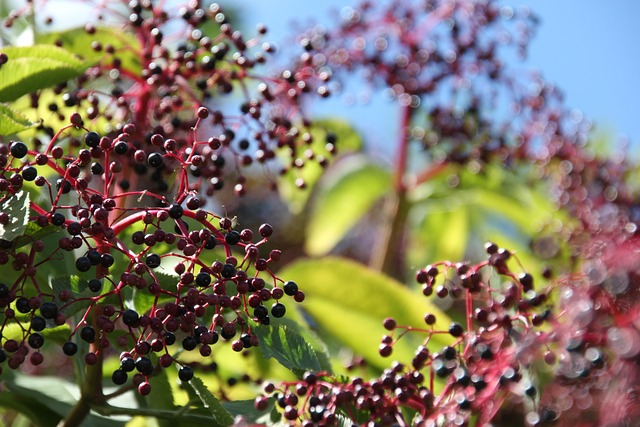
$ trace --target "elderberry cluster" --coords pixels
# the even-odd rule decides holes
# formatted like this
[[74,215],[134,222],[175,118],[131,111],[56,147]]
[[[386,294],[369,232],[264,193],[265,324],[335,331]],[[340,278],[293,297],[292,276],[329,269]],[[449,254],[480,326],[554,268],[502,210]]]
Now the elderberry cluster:
[[[127,132],[127,145],[119,144],[115,150],[135,175],[113,182],[126,192],[132,185],[131,179],[143,180],[146,187],[159,194],[167,193],[171,176],[177,165],[176,159],[186,152],[190,155],[189,174],[194,177],[192,188],[210,196],[225,187],[232,188],[236,195],[245,195],[248,178],[245,172],[252,165],[260,165],[273,188],[277,188],[276,177],[289,171],[294,174],[307,163],[316,162],[324,167],[335,150],[335,141],[313,141],[319,137],[303,114],[301,97],[315,94],[328,95],[322,86],[318,87],[303,73],[287,71],[273,75],[264,74],[264,66],[275,49],[273,44],[262,40],[268,29],[261,24],[256,27],[256,34],[249,38],[237,30],[226,11],[217,3],[206,5],[197,0],[187,2],[175,13],[164,9],[162,2],[132,0],[126,4],[128,19],[123,22],[126,43],[118,40],[105,44],[110,27],[99,22],[114,13],[104,3],[96,2],[97,20],[83,28],[87,38],[62,33],[50,42],[96,62],[81,77],[31,95],[31,105],[38,115],[42,137],[35,140],[35,144],[54,136],[54,130],[64,124],[72,111],[95,123],[110,122],[104,129],[96,129],[101,135],[116,141],[125,123],[135,124],[135,132]],[[205,136],[195,144],[192,130],[196,125]],[[83,142],[72,136],[69,142],[79,148]],[[304,188],[304,182],[300,176],[295,183]],[[169,34],[165,34],[168,28],[176,28]],[[194,116],[199,107],[207,107]]]
[[[431,313],[424,314],[424,325],[399,325],[394,318],[385,318],[384,327],[391,332],[382,338],[379,350],[381,357],[392,357],[394,344],[408,333],[423,334],[425,338],[410,361],[396,362],[378,378],[371,380],[356,378],[346,383],[325,373],[307,374],[302,381],[282,383],[278,388],[268,383],[265,393],[277,396],[285,418],[293,424],[303,420],[304,425],[332,425],[337,417],[344,416],[361,424],[372,423],[379,425],[436,425],[443,420],[452,425],[460,425],[474,415],[484,424],[496,419],[502,401],[512,398],[526,400],[533,417],[551,417],[544,408],[538,413],[535,398],[538,394],[536,376],[529,376],[528,372],[538,361],[551,358],[545,346],[553,341],[544,325],[554,319],[553,313],[546,305],[551,286],[535,289],[533,276],[528,273],[515,274],[509,266],[515,255],[490,242],[486,246],[488,259],[477,264],[443,262],[427,266],[415,275],[426,297],[434,293],[440,298],[450,298],[461,301],[466,309],[463,323],[454,322],[445,330],[438,329],[436,316]],[[452,344],[443,348],[433,348],[432,339],[441,333],[452,337]],[[595,360],[596,346],[589,351],[593,361],[588,367],[595,370],[602,367],[602,359]],[[256,407],[265,406],[265,396],[256,400]]]
[[406,123],[409,138],[419,144],[434,161],[482,165],[492,160],[507,163],[520,159],[529,160],[539,145],[554,145],[559,134],[566,137],[568,117],[556,89],[537,76],[525,75],[509,68],[501,58],[506,48],[523,57],[536,20],[526,8],[516,10],[493,1],[469,2],[453,2],[442,0],[372,2],[366,0],[353,7],[343,7],[334,27],[314,26],[297,37],[306,54],[297,58],[296,67],[319,81],[329,76],[337,82],[355,74],[360,76],[374,88],[383,90],[386,96],[399,104],[412,120]]
[[[187,382],[193,375],[193,369],[176,358],[176,346],[187,352],[197,350],[203,356],[210,356],[217,341],[229,341],[233,350],[239,352],[259,345],[251,322],[267,326],[272,318],[284,317],[287,308],[280,301],[287,296],[300,303],[305,295],[294,282],[281,280],[270,269],[281,257],[281,251],[263,249],[274,228],[265,223],[255,232],[250,229],[236,229],[236,220],[201,209],[204,200],[190,186],[189,166],[193,155],[173,156],[178,165],[171,199],[143,188],[121,192],[113,184],[121,176],[126,176],[130,137],[136,133],[134,124],[126,124],[115,140],[83,128],[83,119],[74,113],[70,124],[62,128],[40,152],[20,140],[0,145],[0,203],[3,207],[0,217],[4,238],[0,240],[0,263],[4,271],[0,288],[1,329],[3,338],[0,360],[15,370],[28,359],[32,365],[42,364],[47,331],[70,323],[71,329],[61,351],[68,356],[83,355],[86,364],[94,365],[117,348],[121,349],[120,366],[112,375],[114,384],[123,385],[131,375],[141,395],[150,393],[149,377],[157,369],[181,362],[180,379]],[[84,144],[79,147],[63,143],[66,136],[79,134]],[[153,139],[171,140],[156,133]],[[196,113],[201,116],[207,112],[202,108]]]

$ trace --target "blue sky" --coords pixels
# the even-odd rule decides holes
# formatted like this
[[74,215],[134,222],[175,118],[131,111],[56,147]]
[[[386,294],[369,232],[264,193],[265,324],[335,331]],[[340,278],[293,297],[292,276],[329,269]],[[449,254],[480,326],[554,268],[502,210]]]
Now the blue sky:
[[[541,18],[541,24],[531,44],[526,66],[540,70],[548,81],[555,83],[565,93],[567,106],[581,111],[609,136],[619,137],[626,136],[631,140],[634,151],[640,151],[640,49],[637,44],[640,39],[640,2],[633,0],[610,2],[595,0],[504,0],[503,4],[515,7],[526,5]],[[307,2],[296,0],[277,0],[266,2],[251,0],[235,0],[236,9],[243,11],[243,23],[252,25],[263,21],[271,30],[267,39],[282,43],[287,34],[291,33],[291,21],[306,23],[312,18],[327,22],[328,10],[356,4],[356,1],[325,0],[320,2]],[[370,122],[372,114],[384,116],[396,114],[394,109],[381,99],[374,98],[369,106],[344,109],[350,118],[361,124]],[[379,125],[372,127],[367,125],[370,143],[375,146],[395,133],[396,129],[380,120],[375,120]],[[338,111],[339,101],[333,101],[318,109],[319,114]]]

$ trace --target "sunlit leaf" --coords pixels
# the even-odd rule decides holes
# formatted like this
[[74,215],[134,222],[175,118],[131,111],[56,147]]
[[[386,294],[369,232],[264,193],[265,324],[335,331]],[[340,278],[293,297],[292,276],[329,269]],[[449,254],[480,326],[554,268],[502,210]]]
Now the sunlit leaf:
[[299,332],[299,328],[293,322],[289,323],[283,323],[266,326],[257,326],[253,328],[259,339],[262,352],[265,358],[275,358],[284,366],[291,370],[298,375],[302,375],[306,371],[311,371],[315,372],[331,370],[327,355],[313,347],[309,341]]
[[0,101],[12,101],[23,95],[58,84],[79,76],[88,68],[89,64],[67,51],[59,47],[51,45],[37,45],[26,47],[17,47],[13,46],[1,48],[10,60],[0,68]]
[[410,234],[411,243],[410,252],[419,254],[420,259],[425,259],[431,262],[446,260],[463,260],[467,246],[469,225],[468,212],[466,205],[457,201],[455,197],[444,200],[438,200],[430,203],[426,209],[422,206],[415,207],[413,214],[421,216],[417,221],[419,227]]
[[[121,62],[121,68],[136,74],[141,71],[141,65],[139,60],[140,50],[140,45],[138,41],[132,34],[109,27],[96,27],[94,34],[89,34],[84,27],[78,27],[59,32],[43,33],[37,35],[36,42],[42,44],[47,44],[52,45],[57,42],[61,43],[61,46],[68,51],[80,56],[90,63],[94,63],[103,60],[108,60],[114,57],[118,57]],[[113,56],[105,54],[104,50],[100,51],[95,51],[92,47],[92,42],[99,42],[105,48],[110,45],[116,50]]]
[[311,255],[322,255],[328,253],[371,208],[375,202],[388,192],[391,186],[390,173],[382,167],[369,162],[363,157],[350,157],[338,163],[332,172],[321,181],[319,187],[307,226],[307,238],[305,244],[306,251]]
[[[48,376],[32,376],[13,371],[11,372],[3,372],[3,383],[9,393],[0,393],[0,405],[6,405],[24,413],[28,416],[33,416],[35,421],[43,421],[38,426],[55,426],[61,418],[65,416],[76,402],[80,392],[76,385],[58,377]],[[123,427],[125,422],[104,417],[93,413],[89,413],[84,424],[99,427]]]
[[[350,348],[357,354],[363,355],[370,364],[383,368],[388,366],[390,360],[380,357],[377,350],[382,336],[390,333],[383,328],[382,323],[386,317],[394,317],[399,325],[424,325],[424,313],[434,313],[437,317],[436,329],[447,329],[450,323],[449,317],[443,313],[425,297],[407,288],[402,284],[382,274],[352,261],[330,257],[316,260],[307,259],[295,262],[279,273],[297,282],[307,295],[303,308],[306,313],[312,320],[314,326],[332,336]],[[391,359],[411,360],[415,351],[415,346],[425,338],[424,334],[408,335],[397,342]],[[450,343],[451,339],[443,334],[436,334],[432,339],[434,350]]]
[[26,116],[19,111],[13,109],[7,105],[0,104],[0,135],[7,135],[14,134],[31,127],[35,125],[35,123],[31,122]]
[[28,193],[23,191],[19,191],[5,200],[0,206],[0,211],[6,213],[9,218],[9,222],[6,224],[0,224],[0,239],[8,240],[10,241],[24,234],[29,220],[29,208],[30,198]]
[[[328,160],[336,157],[326,149],[328,136],[336,139],[335,146],[337,155],[358,151],[362,149],[362,140],[355,130],[345,121],[332,119],[315,120],[310,132],[313,140],[309,147],[317,156],[321,156]],[[304,160],[304,167],[300,169],[294,167],[279,180],[278,187],[283,198],[288,201],[290,210],[294,213],[299,213],[303,210],[312,191],[324,170],[315,160]],[[280,157],[286,162],[291,162],[290,155],[283,151]],[[306,185],[304,189],[299,188],[296,184],[297,179],[302,179]]]

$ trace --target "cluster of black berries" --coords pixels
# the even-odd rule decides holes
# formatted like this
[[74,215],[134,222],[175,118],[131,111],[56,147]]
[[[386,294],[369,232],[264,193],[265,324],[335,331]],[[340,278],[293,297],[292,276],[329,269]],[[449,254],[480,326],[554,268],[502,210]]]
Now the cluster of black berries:
[[[94,365],[117,348],[121,348],[120,366],[113,374],[113,383],[124,384],[131,374],[142,395],[150,393],[148,378],[156,368],[169,366],[176,362],[176,346],[208,357],[217,341],[229,341],[233,350],[240,352],[258,345],[257,337],[252,330],[250,319],[262,325],[269,325],[270,319],[284,316],[287,308],[279,301],[286,296],[300,302],[305,298],[295,282],[280,280],[271,270],[282,254],[276,248],[265,253],[264,246],[274,230],[269,224],[262,224],[255,234],[251,229],[237,229],[234,220],[201,209],[202,197],[190,189],[192,177],[186,165],[190,160],[175,156],[177,185],[171,188],[172,199],[142,188],[131,188],[123,193],[113,184],[121,174],[126,176],[130,136],[136,133],[135,125],[127,124],[115,140],[84,129],[82,119],[75,113],[69,125],[62,128],[45,147],[35,150],[19,140],[0,145],[0,203],[4,208],[0,217],[7,239],[0,240],[0,263],[5,271],[0,286],[0,312],[4,319],[1,358],[11,368],[17,368],[28,358],[32,365],[41,364],[47,331],[68,322],[73,325],[69,340],[62,345],[62,352],[71,357],[83,350],[86,364]],[[63,144],[65,136],[84,132],[80,148]],[[187,382],[193,375],[193,369],[185,364],[179,371],[179,378]],[[10,338],[7,333],[12,327],[18,332]],[[155,139],[171,140],[157,133]]]
[[[194,178],[192,186],[210,196],[222,189],[227,181],[233,180],[230,186],[239,196],[246,192],[247,175],[242,171],[255,162],[263,167],[266,177],[276,189],[276,175],[301,168],[308,162],[318,162],[323,167],[334,149],[324,149],[324,144],[315,143],[310,124],[302,115],[302,94],[320,92],[304,73],[285,72],[276,76],[262,75],[262,66],[274,50],[273,44],[261,41],[267,30],[264,25],[258,25],[255,37],[248,39],[230,22],[222,7],[216,3],[206,6],[197,1],[187,2],[174,17],[152,1],[130,1],[128,5],[130,19],[123,24],[140,45],[139,52],[127,46],[104,45],[100,38],[100,25],[87,25],[84,30],[97,38],[91,45],[75,47],[80,55],[91,49],[104,53],[102,59],[79,78],[57,86],[53,91],[59,98],[40,109],[40,99],[46,91],[32,94],[32,106],[39,111],[44,139],[53,137],[55,129],[74,112],[91,121],[114,120],[135,125],[135,129],[115,149],[136,175],[112,182],[126,192],[132,184],[131,180],[144,180],[146,188],[160,194],[167,192],[171,175],[177,164],[176,158],[189,157],[188,171]],[[162,28],[177,28],[176,33],[185,34],[176,48]],[[121,124],[104,130],[103,136],[115,141],[123,131]],[[230,101],[226,95],[232,92],[240,95],[241,99]],[[79,147],[83,142],[72,137],[70,143]],[[96,4],[97,10],[108,14],[103,4]],[[62,39],[55,43],[67,48]]]
[[[551,364],[555,363],[546,346],[555,342],[543,325],[555,319],[545,304],[549,289],[534,289],[534,278],[528,273],[516,274],[507,266],[513,254],[490,242],[486,246],[488,259],[477,264],[443,262],[425,267],[416,273],[417,281],[423,285],[423,294],[462,301],[466,308],[464,325],[454,322],[445,330],[438,329],[436,316],[428,312],[424,317],[425,325],[399,325],[394,318],[386,318],[382,324],[392,333],[383,337],[378,351],[384,357],[392,357],[394,344],[408,333],[425,334],[424,343],[418,347],[412,360],[403,363],[395,362],[376,379],[353,378],[346,383],[325,373],[308,373],[301,381],[284,383],[278,386],[267,384],[264,395],[255,401],[257,408],[265,406],[267,395],[275,396],[285,418],[293,424],[301,422],[305,425],[332,425],[341,415],[361,424],[372,423],[376,425],[435,425],[442,420],[453,423],[466,422],[474,415],[483,424],[500,418],[500,402],[510,398],[526,401],[523,407],[530,407],[531,414],[527,417],[550,420],[555,413],[551,409],[534,407],[539,396],[535,377],[527,374],[542,359]],[[448,334],[452,344],[435,350],[431,338],[438,334]],[[594,361],[591,365],[595,370],[602,367],[603,359],[597,347],[593,345],[589,351]]]

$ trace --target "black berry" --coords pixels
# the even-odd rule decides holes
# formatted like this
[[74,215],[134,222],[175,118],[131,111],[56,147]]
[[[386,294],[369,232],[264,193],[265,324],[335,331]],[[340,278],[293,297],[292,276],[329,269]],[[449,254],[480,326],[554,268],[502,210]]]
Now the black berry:
[[274,303],[271,309],[271,313],[274,317],[278,318],[283,317],[286,311],[286,307],[281,303]]
[[16,158],[22,158],[26,156],[28,152],[28,148],[27,147],[23,142],[19,141],[15,141],[10,144],[10,151],[12,156]]
[[37,333],[33,333],[28,337],[28,342],[29,346],[35,349],[37,349],[41,348],[44,344],[44,338],[41,334]]
[[78,350],[78,349],[77,345],[73,342],[69,341],[63,344],[62,349],[64,354],[68,356],[72,356],[76,354]]
[[148,267],[153,269],[159,267],[161,262],[161,259],[159,255],[154,253],[151,253],[147,255],[145,262]]
[[86,326],[81,329],[80,334],[81,339],[87,342],[92,343],[95,341],[96,335],[95,329],[91,326]]
[[122,320],[125,325],[132,327],[136,327],[138,323],[139,319],[139,317],[138,313],[133,310],[128,309],[124,312],[122,316]]
[[100,140],[100,136],[95,132],[90,132],[85,135],[84,140],[86,145],[90,147],[97,147],[99,144]]
[[182,367],[181,367],[178,374],[181,381],[185,382],[189,381],[193,378],[194,374],[194,373],[193,369],[189,366],[184,366]]
[[184,212],[183,207],[178,204],[171,204],[168,210],[169,216],[174,219],[177,219],[183,216]]
[[45,302],[40,306],[40,310],[41,316],[45,319],[53,319],[57,316],[58,310],[58,308],[56,304],[51,302]]
[[112,380],[114,384],[118,385],[122,385],[123,384],[127,381],[128,377],[127,373],[123,370],[122,369],[118,369],[113,372],[112,376]]
[[91,268],[92,264],[89,258],[85,256],[80,256],[76,261],[76,267],[79,271],[84,272],[89,271],[90,267]]
[[288,281],[284,283],[283,288],[285,294],[291,296],[295,295],[298,290],[298,286],[295,282],[291,281]]

